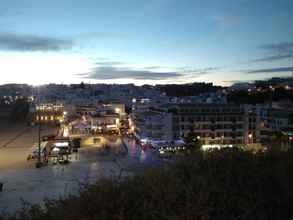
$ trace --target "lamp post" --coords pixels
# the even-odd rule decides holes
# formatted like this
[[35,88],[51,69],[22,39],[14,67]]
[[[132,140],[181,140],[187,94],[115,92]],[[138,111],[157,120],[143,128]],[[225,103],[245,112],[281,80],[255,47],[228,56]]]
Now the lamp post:
[[[41,153],[41,121],[40,112],[40,108],[36,108],[37,113],[38,117],[38,160],[36,164],[36,168],[40,168],[42,166]],[[37,93],[38,103],[39,101],[39,90],[37,87]]]
[[36,168],[40,168],[42,166],[41,153],[41,122],[39,109],[38,111],[37,109],[38,113],[38,160],[36,164]]
[[253,141],[252,138],[253,137],[251,133],[248,134],[249,142],[250,143],[254,142]]

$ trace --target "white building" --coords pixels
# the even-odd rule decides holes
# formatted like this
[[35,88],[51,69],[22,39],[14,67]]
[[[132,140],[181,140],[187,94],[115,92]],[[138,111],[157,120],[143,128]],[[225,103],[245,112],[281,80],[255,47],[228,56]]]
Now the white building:
[[180,104],[175,107],[174,112],[173,120],[174,126],[174,135],[178,137],[185,137],[191,132],[193,132],[197,138],[201,140],[205,144],[245,144],[245,122],[244,109],[240,106],[235,105],[219,104]]
[[155,111],[144,111],[146,112],[141,112],[133,114],[132,113],[131,119],[132,123],[131,123],[133,127],[135,136],[139,139],[144,142],[152,143],[157,142],[172,141],[173,139],[172,120],[172,115],[171,113]]

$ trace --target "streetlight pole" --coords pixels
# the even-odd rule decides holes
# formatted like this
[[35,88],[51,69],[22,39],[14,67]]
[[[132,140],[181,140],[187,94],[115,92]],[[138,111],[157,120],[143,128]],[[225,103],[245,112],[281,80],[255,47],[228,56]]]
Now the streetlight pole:
[[[37,109],[36,107],[38,118],[38,160],[36,164],[36,168],[40,168],[42,164],[41,155],[41,124],[40,109]],[[39,91],[37,88],[37,93],[39,97]]]
[[249,140],[249,144],[252,144],[253,143],[253,139],[252,139],[253,137],[252,133],[249,133],[248,136]]
[[41,164],[42,163],[41,158],[41,125],[40,118],[39,116],[38,131],[38,163],[37,167],[39,167]]

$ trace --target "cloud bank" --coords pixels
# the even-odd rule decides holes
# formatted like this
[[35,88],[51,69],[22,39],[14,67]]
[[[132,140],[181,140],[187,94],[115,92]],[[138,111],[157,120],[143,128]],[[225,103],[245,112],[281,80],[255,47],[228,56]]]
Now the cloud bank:
[[260,49],[264,50],[267,55],[261,58],[258,58],[251,61],[256,62],[269,62],[293,58],[293,42],[282,42],[280,43],[263,45],[259,47]]
[[160,72],[145,70],[140,70],[112,67],[114,66],[104,66],[102,67],[96,67],[93,71],[93,72],[83,74],[79,74],[82,78],[95,79],[103,80],[114,79],[126,79],[145,80],[162,80],[181,76],[181,74],[177,72]]
[[252,74],[265,73],[272,73],[287,72],[291,72],[293,71],[293,67],[279,67],[277,68],[262,69],[247,71],[246,73]]
[[49,37],[44,37],[31,35],[27,35],[11,33],[0,32],[0,50],[9,51],[19,51],[23,52],[28,51],[28,52],[39,51],[58,51],[67,49],[71,49],[73,46],[73,41],[71,40],[67,40]]
[[[200,69],[180,68],[174,68],[168,67],[170,68],[159,66],[148,66],[144,68],[126,67],[119,66],[125,64],[124,62],[112,61],[102,61],[100,62],[96,62],[97,67],[96,67],[90,72],[86,73],[78,74],[79,77],[89,79],[103,80],[116,79],[123,79],[146,80],[168,80],[173,79],[175,80],[184,78],[189,79],[203,75],[214,71],[220,68],[212,68],[212,67]],[[176,69],[173,71],[159,71],[159,69]]]

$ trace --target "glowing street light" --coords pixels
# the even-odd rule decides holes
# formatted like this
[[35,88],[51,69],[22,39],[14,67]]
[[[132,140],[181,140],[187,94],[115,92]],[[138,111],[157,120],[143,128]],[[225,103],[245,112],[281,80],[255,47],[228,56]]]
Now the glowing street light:
[[132,124],[131,128],[131,132],[134,132],[135,128]]
[[253,135],[250,133],[248,134],[249,142],[250,143],[252,143],[253,142],[252,137],[253,139]]

